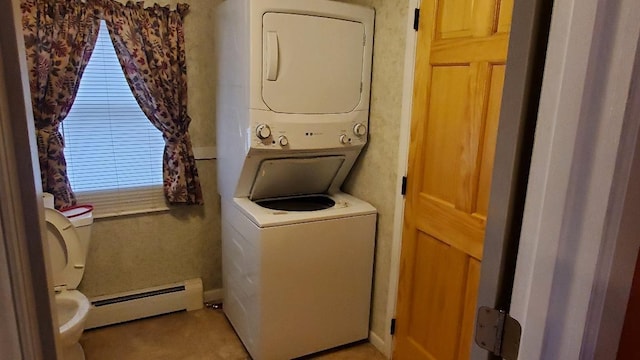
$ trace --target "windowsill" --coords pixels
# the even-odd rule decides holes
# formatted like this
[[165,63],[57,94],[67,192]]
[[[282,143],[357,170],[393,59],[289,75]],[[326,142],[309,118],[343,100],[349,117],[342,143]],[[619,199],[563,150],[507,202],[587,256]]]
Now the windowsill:
[[93,219],[106,219],[110,218],[127,216],[136,215],[149,214],[154,213],[167,212],[171,209],[167,207],[162,208],[144,209],[126,211],[112,212],[95,215]]
[[201,147],[193,147],[193,151],[195,160],[209,160],[216,159],[217,154],[216,153],[216,147],[212,146],[205,146]]

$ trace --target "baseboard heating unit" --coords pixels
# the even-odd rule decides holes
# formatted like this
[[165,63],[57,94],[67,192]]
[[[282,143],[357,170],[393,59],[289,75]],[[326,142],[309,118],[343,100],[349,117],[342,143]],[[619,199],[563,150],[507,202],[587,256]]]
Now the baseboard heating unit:
[[91,305],[86,324],[84,329],[89,329],[173,312],[184,310],[190,311],[203,308],[203,286],[200,278],[180,282],[128,292],[90,298]]

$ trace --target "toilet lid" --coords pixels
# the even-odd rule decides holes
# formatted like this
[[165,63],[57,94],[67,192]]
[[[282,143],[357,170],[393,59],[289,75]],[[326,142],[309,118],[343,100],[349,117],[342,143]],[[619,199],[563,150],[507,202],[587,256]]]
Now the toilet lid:
[[54,286],[61,286],[65,285],[67,289],[76,289],[82,278],[84,270],[84,258],[78,235],[75,229],[67,217],[55,209],[45,208],[45,215],[50,258],[53,271]]

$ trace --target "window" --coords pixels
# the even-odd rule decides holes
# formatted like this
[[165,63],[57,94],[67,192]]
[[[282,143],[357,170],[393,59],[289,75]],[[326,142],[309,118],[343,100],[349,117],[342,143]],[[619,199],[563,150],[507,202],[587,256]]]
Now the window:
[[127,83],[119,63],[105,23],[101,21],[99,33],[94,51],[83,75],[75,101],[67,117],[62,124],[62,130],[65,141],[65,153],[71,185],[80,203],[90,203],[94,205],[96,217],[119,215],[161,210],[167,209],[162,188],[162,161],[164,142],[160,131],[155,128],[146,117],[138,105]]

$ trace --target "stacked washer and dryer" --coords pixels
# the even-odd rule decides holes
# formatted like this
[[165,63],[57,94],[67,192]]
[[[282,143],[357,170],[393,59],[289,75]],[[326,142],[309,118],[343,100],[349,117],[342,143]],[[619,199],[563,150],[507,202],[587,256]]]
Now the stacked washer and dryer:
[[325,0],[226,0],[217,9],[216,21],[217,65],[218,71],[217,104],[218,185],[222,206],[222,251],[225,313],[254,360],[282,360],[305,355],[368,338],[376,217],[376,210],[370,204],[342,192],[340,188],[367,140],[374,13],[370,8]]

